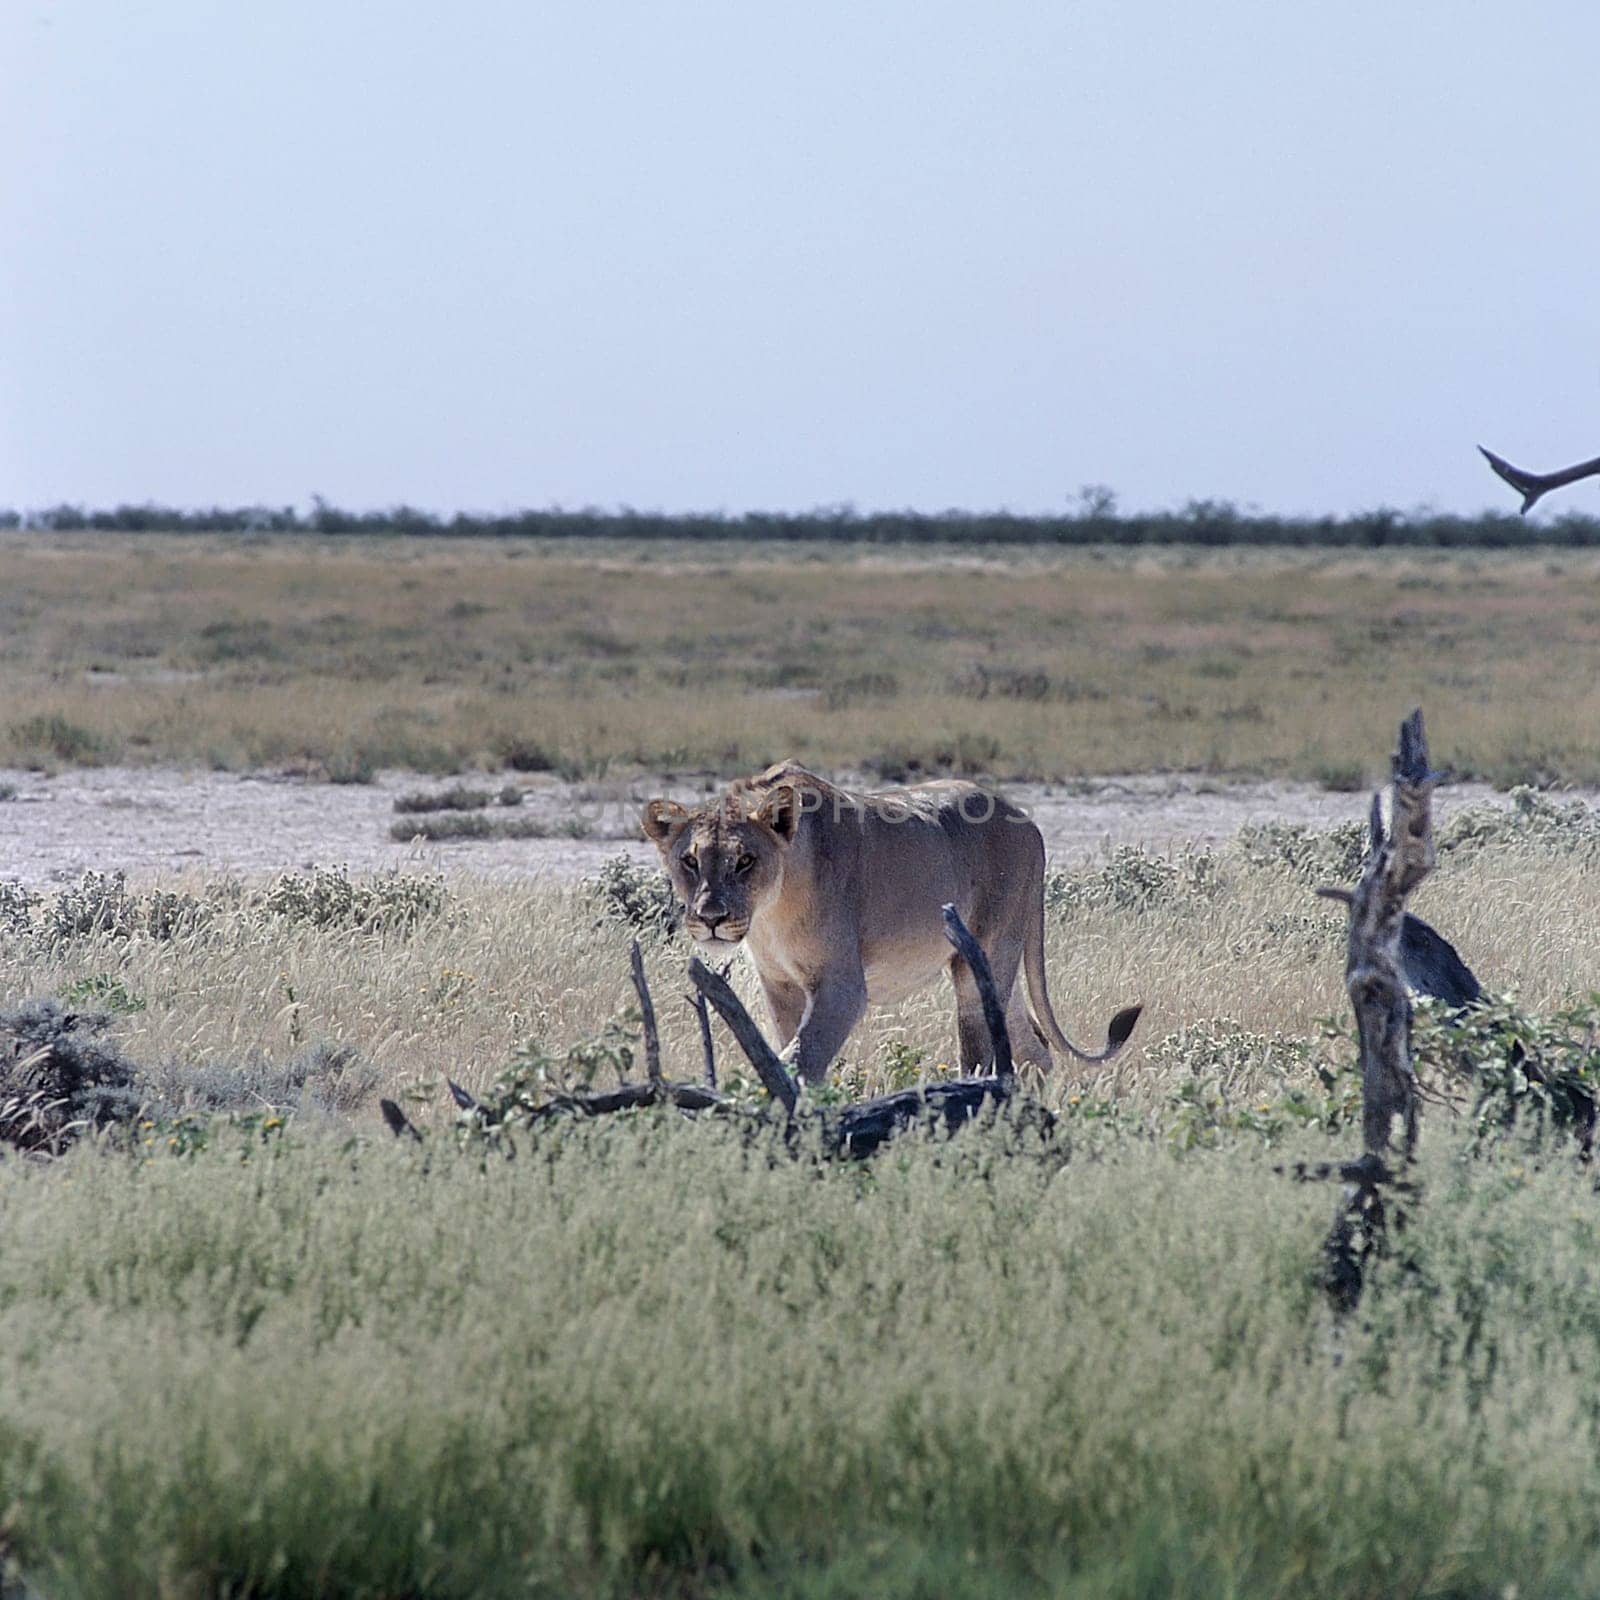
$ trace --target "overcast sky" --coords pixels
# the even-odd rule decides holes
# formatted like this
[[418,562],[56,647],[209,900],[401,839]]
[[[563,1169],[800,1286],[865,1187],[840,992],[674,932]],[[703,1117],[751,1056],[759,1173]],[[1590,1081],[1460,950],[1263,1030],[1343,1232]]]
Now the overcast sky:
[[[1216,497],[1283,511],[1514,506],[1473,452],[1479,440],[1534,468],[1600,453],[1600,4],[1448,0],[813,0],[661,1],[0,0],[0,505],[89,502],[417,504],[442,509],[588,503],[646,508],[1062,507],[1083,483],[1108,483],[1130,509]],[[1549,504],[1600,512],[1592,483]]]

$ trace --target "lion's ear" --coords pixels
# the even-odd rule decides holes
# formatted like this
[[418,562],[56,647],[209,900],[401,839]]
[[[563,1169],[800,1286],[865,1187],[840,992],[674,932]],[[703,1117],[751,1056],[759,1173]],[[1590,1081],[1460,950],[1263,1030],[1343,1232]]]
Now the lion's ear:
[[791,843],[795,837],[805,808],[803,793],[791,784],[782,784],[770,791],[752,819],[765,825],[785,844]]
[[689,813],[683,806],[669,799],[655,799],[648,802],[643,809],[640,819],[642,832],[664,852],[671,840],[688,819]]

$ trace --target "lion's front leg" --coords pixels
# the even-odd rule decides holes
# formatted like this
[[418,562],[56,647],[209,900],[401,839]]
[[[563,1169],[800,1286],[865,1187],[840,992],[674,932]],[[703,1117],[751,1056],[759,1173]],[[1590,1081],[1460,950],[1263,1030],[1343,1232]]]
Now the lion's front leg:
[[783,979],[769,980],[763,976],[762,985],[779,1050],[784,1050],[794,1039],[804,1018],[807,1004],[807,995],[803,986]]
[[827,1070],[866,1009],[867,995],[864,975],[858,972],[852,974],[825,975],[809,998],[793,1040],[781,1054],[805,1083],[815,1085],[825,1080]]

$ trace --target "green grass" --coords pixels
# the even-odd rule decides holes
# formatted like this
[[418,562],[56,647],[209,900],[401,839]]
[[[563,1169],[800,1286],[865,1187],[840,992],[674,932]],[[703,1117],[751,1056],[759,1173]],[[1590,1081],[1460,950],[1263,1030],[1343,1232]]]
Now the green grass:
[[111,1157],[87,1148],[46,1171],[0,1163],[0,1484],[8,1545],[45,1594],[56,1595],[971,1595],[1550,1595],[1584,1592],[1599,1580],[1600,1330],[1593,1186],[1558,1151],[1462,1161],[1445,1127],[1430,1131],[1422,1202],[1354,1322],[1336,1330],[1316,1284],[1333,1191],[1279,1177],[1253,1141],[1180,1156],[1135,1135],[1080,1136],[1070,1157],[1019,1154],[980,1130],[949,1146],[909,1143],[865,1168],[816,1167],[673,1116],[560,1130],[508,1160],[312,1131],[226,1133],[197,1154]]

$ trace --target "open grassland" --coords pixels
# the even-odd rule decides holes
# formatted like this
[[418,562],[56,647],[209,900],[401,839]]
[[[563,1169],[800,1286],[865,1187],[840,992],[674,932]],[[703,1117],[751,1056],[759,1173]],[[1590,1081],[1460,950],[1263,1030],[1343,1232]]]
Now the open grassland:
[[1598,1200],[1569,1150],[1507,1149],[1466,1160],[1447,1126],[1434,1129],[1402,1255],[1377,1269],[1358,1317],[1336,1328],[1316,1282],[1333,1193],[1274,1173],[1274,1160],[1339,1153],[1335,1141],[1301,1134],[1276,1153],[1245,1137],[1182,1153],[1146,1136],[1088,1131],[1043,1150],[976,1128],[950,1146],[911,1141],[866,1167],[822,1167],[710,1125],[646,1117],[629,1124],[558,1128],[517,1155],[360,1141],[305,1127],[221,1136],[197,1153],[113,1157],[86,1147],[45,1171],[0,1161],[0,1538],[43,1596],[535,1596],[1012,1597],[1570,1597],[1600,1585]]
[[[1029,1086],[1059,1118],[1052,1139],[1002,1120],[943,1142],[915,1132],[860,1166],[820,1161],[813,1131],[652,1113],[475,1138],[446,1114],[446,1075],[485,1095],[507,1074],[536,1093],[638,1073],[628,941],[641,938],[671,1076],[696,1077],[700,1051],[659,876],[625,864],[568,886],[326,870],[0,886],[0,1138],[23,1143],[9,1098],[44,1034],[68,1035],[52,1137],[98,1122],[56,1161],[0,1150],[0,1570],[42,1596],[495,1596],[939,1600],[1025,1596],[1562,1596],[1600,1588],[1599,1200],[1571,1140],[1501,1114],[1540,1099],[1499,1048],[1471,1083],[1434,1051],[1418,1194],[1354,1316],[1336,1322],[1320,1284],[1333,1191],[1274,1169],[1356,1153],[1354,1044],[1323,1025],[1341,1015],[1344,914],[1311,891],[1356,876],[1364,835],[1261,826],[1214,850],[1121,848],[1048,878],[1047,959],[1058,1014],[1086,1042],[1128,1001],[1148,1009],[1115,1067]],[[1424,700],[1453,767],[1496,777],[1599,777],[1600,558],[1063,555],[885,559],[838,551],[22,536],[0,542],[0,761],[293,765],[359,780],[376,768],[749,769],[780,753],[891,775],[945,768],[1019,774],[1194,766],[1358,781],[1398,704]],[[1584,1095],[1596,1086],[1600,825],[1585,806],[1527,792],[1439,823],[1440,864],[1412,907],[1454,941],[1488,987],[1547,1014]],[[867,1017],[825,1092],[857,1098],[949,1073],[952,1004],[944,985]],[[519,816],[499,777],[473,779],[448,816]],[[376,1097],[401,1099],[425,1138],[390,1139]],[[724,1035],[723,1085],[754,1096]]]
[[978,555],[765,545],[5,533],[0,536],[0,764],[172,761],[232,768],[293,766],[358,780],[379,767],[554,769],[576,777],[631,770],[751,770],[785,754],[889,777],[948,770],[1016,777],[1175,769],[1298,776],[1347,787],[1372,771],[1372,734],[1402,705],[1425,703],[1458,771],[1496,780],[1600,781],[1600,555],[1581,552],[1470,554],[998,548]]

